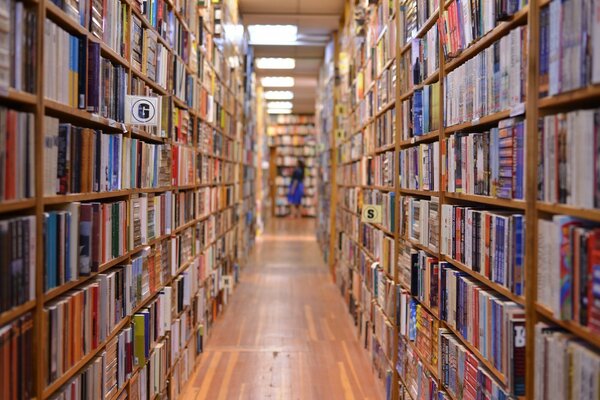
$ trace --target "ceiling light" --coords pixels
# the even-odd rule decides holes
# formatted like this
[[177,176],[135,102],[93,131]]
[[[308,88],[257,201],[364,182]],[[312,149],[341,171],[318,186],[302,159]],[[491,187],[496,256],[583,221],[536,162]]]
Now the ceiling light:
[[291,102],[283,101],[279,101],[275,102],[268,102],[267,105],[268,108],[275,109],[279,108],[280,109],[289,109],[293,108],[293,104]]
[[264,98],[267,100],[292,100],[294,97],[294,93],[291,91],[266,91],[264,94]]
[[270,114],[291,114],[293,110],[289,109],[271,109],[271,108],[266,111]]
[[298,29],[296,25],[249,25],[248,29],[250,36],[250,44],[255,45],[273,45],[292,44],[296,42]]
[[265,78],[261,78],[261,83],[263,87],[293,87],[295,83],[295,81],[293,77],[263,77]]
[[259,69],[295,69],[295,59],[291,58],[256,58],[256,67]]

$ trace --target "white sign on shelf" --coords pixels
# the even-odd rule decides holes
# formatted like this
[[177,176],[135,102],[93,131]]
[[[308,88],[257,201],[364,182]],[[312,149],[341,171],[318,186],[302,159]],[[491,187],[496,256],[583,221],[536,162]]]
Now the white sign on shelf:
[[127,95],[125,99],[125,123],[130,124],[152,126],[158,126],[160,108],[158,103],[159,97],[141,96],[137,96]]
[[362,212],[362,222],[366,222],[380,224],[382,223],[382,205],[363,205]]

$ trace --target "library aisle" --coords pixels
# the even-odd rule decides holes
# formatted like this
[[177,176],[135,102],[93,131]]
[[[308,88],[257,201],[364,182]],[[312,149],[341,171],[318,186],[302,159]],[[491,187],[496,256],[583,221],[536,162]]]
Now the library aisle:
[[182,396],[185,400],[222,399],[383,399],[381,384],[376,383],[366,352],[362,350],[338,291],[330,279],[314,237],[314,220],[275,219],[271,221],[265,233],[259,240],[241,277],[241,282],[221,319],[216,322],[199,365]]

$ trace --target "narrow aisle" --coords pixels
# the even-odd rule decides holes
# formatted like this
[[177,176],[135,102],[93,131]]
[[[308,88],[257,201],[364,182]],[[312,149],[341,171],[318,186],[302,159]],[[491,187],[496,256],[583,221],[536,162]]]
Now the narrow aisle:
[[348,313],[337,289],[330,279],[314,237],[314,220],[276,220],[258,242],[253,255],[242,272],[241,280],[225,313],[216,323],[195,376],[191,378],[183,399],[299,399],[303,400],[320,399],[383,399],[381,384],[374,377],[366,353],[360,348]]

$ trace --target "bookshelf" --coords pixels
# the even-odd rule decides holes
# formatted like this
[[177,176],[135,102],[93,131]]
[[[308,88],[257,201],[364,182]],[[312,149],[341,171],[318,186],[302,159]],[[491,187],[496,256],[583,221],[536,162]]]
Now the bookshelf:
[[[239,25],[236,1],[190,3],[182,1],[137,2],[120,0],[104,2],[57,3],[46,1],[5,3],[1,19],[9,15],[9,41],[16,51],[0,68],[0,113],[7,122],[0,134],[9,146],[1,151],[18,150],[23,157],[10,158],[1,165],[0,234],[3,245],[1,267],[3,276],[0,327],[3,352],[15,352],[7,338],[14,337],[21,349],[32,349],[16,355],[10,365],[18,381],[2,383],[2,398],[56,398],[67,390],[78,390],[82,398],[177,398],[196,365],[213,322],[226,306],[239,272],[239,265],[253,244],[254,129],[244,130],[251,111],[250,82],[243,84],[250,69],[243,70],[237,65],[251,65],[251,58],[243,59],[243,43],[223,30],[223,25]],[[157,97],[162,111],[157,128],[125,124],[122,109],[125,93]],[[147,323],[159,328],[149,333]],[[17,262],[21,268],[9,270]]]
[[291,207],[288,203],[287,196],[291,181],[292,174],[300,158],[305,164],[304,187],[304,195],[302,200],[301,215],[308,217],[316,217],[317,164],[316,134],[315,125],[315,117],[311,115],[303,115],[283,114],[271,116],[270,123],[267,129],[268,141],[270,149],[270,161],[273,165],[271,173],[274,173],[272,192],[272,205],[274,212],[274,216],[283,217],[290,215]]
[[[584,3],[532,2],[499,3],[468,16],[470,7],[483,2],[402,0],[387,14],[388,2],[348,4],[337,42],[340,99],[335,105],[343,109],[342,135],[336,135],[336,199],[333,203],[336,279],[366,346],[391,398],[412,399],[431,396],[442,399],[472,398],[484,383],[500,394],[523,398],[548,398],[574,396],[585,390],[568,372],[598,374],[600,355],[596,310],[589,302],[597,301],[589,283],[597,262],[594,251],[598,229],[597,172],[596,136],[600,55],[596,48],[600,38],[590,15],[583,11]],[[502,304],[502,315],[510,325],[509,334],[494,342],[481,341],[465,321],[477,324],[487,321],[466,308],[488,306]],[[359,222],[362,205],[375,203],[394,210],[393,227]],[[453,358],[465,361],[464,368],[475,374],[451,381],[443,369]],[[396,29],[395,58],[382,57],[384,46],[379,44],[392,23]],[[395,96],[380,96],[385,68],[395,66]],[[461,300],[460,317],[449,298],[459,292],[480,295],[478,302]],[[499,253],[485,254],[485,238],[493,235],[496,246],[503,236],[510,247],[496,248]],[[395,129],[389,141],[385,139],[385,112],[396,110]],[[500,343],[515,363],[503,363],[488,349]],[[380,316],[395,333],[396,343],[390,348]],[[566,17],[582,30],[557,26],[558,14]],[[387,176],[386,165],[395,167],[393,184]],[[591,45],[585,53],[575,44],[585,40]],[[566,379],[572,393],[554,383]],[[567,353],[582,359],[559,362]],[[395,248],[389,253],[389,243],[380,238],[392,238]],[[383,194],[394,194],[394,208]],[[396,306],[385,312],[389,297]],[[497,67],[498,75],[485,72]],[[548,387],[544,395],[535,392]],[[467,31],[455,21],[463,21]],[[380,264],[371,270],[373,260]]]
[[332,219],[331,208],[334,182],[332,178],[332,167],[333,161],[332,140],[334,136],[334,101],[336,41],[332,40],[326,47],[324,61],[319,72],[315,120],[317,125],[317,138],[316,151],[318,171],[317,178],[317,188],[318,194],[316,215],[317,219],[317,240],[324,256],[325,262],[332,265],[333,257],[330,262],[331,234],[330,224]]

